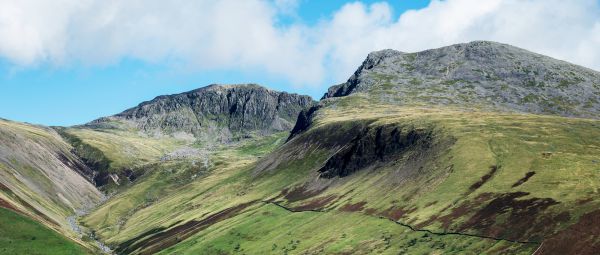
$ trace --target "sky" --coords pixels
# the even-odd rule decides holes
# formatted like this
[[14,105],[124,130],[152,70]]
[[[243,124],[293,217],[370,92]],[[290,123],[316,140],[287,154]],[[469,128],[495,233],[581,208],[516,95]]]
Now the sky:
[[397,0],[393,1],[289,0],[127,0],[0,0],[0,118],[39,124],[65,126],[85,123],[99,117],[115,114],[159,95],[178,93],[212,84],[257,83],[272,89],[304,94],[319,99],[329,86],[345,82],[369,52],[389,48],[407,52],[413,52],[476,40],[489,40],[507,43],[600,71],[600,0]]

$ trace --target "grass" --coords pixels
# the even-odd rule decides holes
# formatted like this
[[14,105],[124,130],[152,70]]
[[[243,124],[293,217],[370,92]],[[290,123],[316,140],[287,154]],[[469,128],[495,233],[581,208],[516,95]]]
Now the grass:
[[76,243],[67,239],[60,234],[46,227],[35,221],[4,208],[0,208],[0,254],[29,254],[33,255],[40,254],[91,254],[89,251]]
[[[145,231],[157,227],[171,224],[178,221],[186,221],[223,207],[249,200],[243,193],[252,187],[246,187],[249,176],[250,167],[260,156],[265,154],[284,141],[288,134],[284,131],[262,139],[252,139],[233,146],[233,150],[228,147],[218,148],[210,153],[208,162],[210,166],[206,168],[192,166],[197,159],[189,159],[149,165],[148,174],[140,179],[130,188],[117,195],[90,214],[84,218],[84,224],[94,229],[99,236],[104,238],[110,243],[118,243],[131,238]],[[195,179],[191,180],[191,175],[196,175]],[[204,206],[197,206],[199,202]]]
[[159,138],[148,137],[128,130],[115,129],[97,130],[85,128],[69,128],[64,131],[77,138],[89,146],[101,151],[104,156],[110,161],[110,172],[120,171],[126,168],[133,168],[156,161],[162,156],[180,146],[185,144],[185,142],[177,139],[167,137]]
[[[326,109],[327,113],[317,121],[318,125],[327,125],[333,122],[366,119],[376,119],[378,123],[427,123],[431,123],[443,128],[443,132],[456,137],[457,141],[448,154],[430,166],[429,174],[421,178],[403,183],[401,188],[393,189],[370,189],[369,186],[382,186],[381,179],[394,170],[383,168],[366,176],[370,181],[359,175],[348,178],[345,182],[353,184],[331,190],[327,193],[344,194],[349,191],[353,201],[368,201],[376,209],[382,209],[393,205],[418,209],[404,217],[406,221],[420,222],[436,214],[447,214],[442,209],[448,206],[452,207],[486,192],[500,193],[520,191],[529,193],[528,197],[546,197],[561,202],[551,210],[559,211],[565,210],[575,216],[588,209],[577,207],[577,201],[597,194],[600,184],[598,172],[600,167],[595,159],[600,153],[600,143],[595,137],[600,134],[600,124],[597,120],[574,119],[526,114],[504,114],[456,109],[424,108],[388,108],[384,105],[367,109]],[[479,180],[491,165],[502,165],[501,169],[494,177],[475,192],[465,197],[471,185]],[[511,186],[530,171],[536,171],[536,176],[517,188]],[[453,173],[442,172],[449,166],[453,167]],[[435,202],[433,206],[424,206]],[[553,156],[545,157],[548,153]]]
[[[439,236],[420,232],[416,232],[387,220],[354,213],[333,212],[329,213],[308,212],[292,213],[281,208],[270,204],[263,204],[227,221],[216,224],[199,234],[188,239],[177,245],[163,251],[159,254],[233,254],[237,253],[254,254],[292,254],[309,253],[338,254],[342,253],[363,254],[395,254],[399,253],[418,254],[443,254],[486,253],[498,246],[513,244],[491,240],[487,241],[472,237]],[[520,245],[513,245],[522,249],[524,254],[533,250],[534,246]]]
[[261,156],[266,154],[274,150],[278,146],[284,143],[290,133],[286,132],[281,132],[270,136],[254,140],[244,142],[237,150],[240,153],[244,155],[257,156]]
[[[347,97],[327,99],[310,129],[290,142],[282,144],[288,134],[282,133],[212,150],[209,156],[210,167],[199,171],[193,170],[191,159],[150,165],[147,174],[127,189],[81,220],[105,241],[115,247],[137,238],[150,231],[164,232],[191,221],[206,219],[209,215],[247,202],[274,199],[288,207],[300,207],[326,197],[336,198],[319,206],[327,212],[309,212],[291,213],[275,206],[257,202],[239,214],[232,215],[165,249],[164,254],[231,253],[292,254],[306,252],[345,253],[393,253],[404,252],[414,254],[437,253],[531,253],[536,245],[523,245],[477,237],[425,235],[394,223],[393,221],[438,233],[453,232],[535,242],[576,222],[581,215],[596,209],[600,205],[593,199],[600,189],[600,167],[597,156],[600,152],[600,121],[543,115],[491,112],[484,108],[441,107],[412,104],[402,106],[379,103],[370,96],[359,93]],[[317,171],[328,158],[364,127],[375,128],[386,125],[432,130],[437,138],[453,139],[452,145],[433,154],[426,163],[418,164],[405,157],[388,162],[381,162],[344,178],[328,180],[319,179]],[[518,192],[525,194],[508,203],[506,209],[494,210],[497,214],[488,215],[478,222],[491,222],[491,226],[468,223],[495,199]],[[303,186],[310,187],[317,193],[296,201],[289,201],[281,196],[282,191]],[[545,209],[528,204],[526,209],[517,209],[520,203],[543,200],[556,202]],[[544,224],[543,219],[565,214],[569,216],[551,225]],[[346,205],[363,203],[364,207],[352,212],[341,212]],[[520,181],[530,172],[536,172],[525,181]],[[520,219],[528,220],[527,226],[519,225]],[[580,206],[581,201],[591,198],[591,202]],[[492,166],[497,169],[490,174]],[[192,172],[197,176],[191,180]]]
[[[0,120],[0,149],[3,153],[0,157],[0,199],[21,211],[23,215],[13,215],[4,212],[0,220],[14,220],[15,225],[11,225],[7,222],[3,222],[1,228],[13,231],[15,236],[10,237],[15,249],[27,249],[28,243],[18,243],[24,241],[18,236],[20,228],[41,228],[42,234],[46,235],[46,230],[56,236],[62,235],[70,244],[78,238],[69,225],[66,218],[75,214],[75,210],[84,208],[100,201],[101,195],[94,186],[76,172],[76,156],[71,153],[72,147],[52,128],[8,121]],[[80,244],[91,249],[95,246],[91,242],[81,241]],[[7,247],[6,251],[15,254],[29,254],[24,252],[14,252]],[[45,244],[39,241],[40,246],[60,243],[52,238],[54,242]],[[61,252],[54,251],[54,247],[48,247],[50,254],[56,254]],[[26,215],[28,221],[20,221]],[[31,253],[40,253],[32,249]],[[40,248],[32,245],[36,249]]]

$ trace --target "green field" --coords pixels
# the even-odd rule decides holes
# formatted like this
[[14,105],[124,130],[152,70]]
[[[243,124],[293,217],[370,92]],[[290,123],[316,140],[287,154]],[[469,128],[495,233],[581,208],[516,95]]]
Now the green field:
[[16,213],[8,209],[0,208],[0,254],[19,254],[44,255],[55,254],[59,255],[68,254],[91,254],[89,251],[72,241],[67,239],[57,232],[52,230],[33,220]]
[[[600,165],[597,158],[600,153],[600,121],[528,114],[504,113],[429,107],[400,107],[392,105],[375,105],[358,109],[344,106],[346,100],[361,100],[359,95],[328,102],[315,119],[315,123],[309,130],[283,145],[284,133],[262,139],[252,139],[236,145],[215,150],[210,155],[210,167],[195,169],[191,159],[169,162],[153,167],[129,189],[117,195],[83,219],[83,223],[119,252],[181,254],[208,253],[291,253],[395,253],[403,251],[413,254],[516,253],[530,254],[546,239],[558,236],[583,215],[597,209],[600,202],[595,198],[600,187]],[[398,155],[374,162],[342,178],[318,178],[319,170],[329,159],[366,130],[376,130],[380,127],[397,128],[403,133],[428,132],[431,141],[426,149],[410,148]],[[185,182],[193,172],[195,176],[192,182]],[[416,155],[427,160],[416,160]]]

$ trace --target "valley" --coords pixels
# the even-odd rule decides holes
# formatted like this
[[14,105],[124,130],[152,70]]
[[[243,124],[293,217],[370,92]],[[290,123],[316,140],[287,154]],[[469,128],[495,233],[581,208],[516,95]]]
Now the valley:
[[0,237],[2,253],[57,254],[529,254],[593,254],[600,249],[600,199],[600,101],[600,73],[501,43],[477,41],[414,53],[386,50],[371,53],[346,83],[332,86],[318,103],[307,96],[274,91],[254,84],[213,85],[184,93],[158,97],[121,113],[73,127],[44,127],[0,119],[0,230],[15,228],[9,224],[23,224],[21,236]]

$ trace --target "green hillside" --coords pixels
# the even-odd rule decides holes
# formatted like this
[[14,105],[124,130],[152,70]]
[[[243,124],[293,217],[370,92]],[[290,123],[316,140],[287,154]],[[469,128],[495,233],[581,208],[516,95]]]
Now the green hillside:
[[[115,254],[596,254],[600,249],[600,138],[600,120],[594,95],[599,95],[600,76],[597,72],[503,44],[488,42],[475,42],[410,54],[389,50],[371,53],[347,82],[330,88],[318,105],[303,96],[276,92],[254,85],[212,86],[176,95],[162,96],[116,115],[79,126],[53,129],[1,121],[0,131],[10,135],[0,136],[0,172],[5,188],[0,189],[0,201],[51,228],[97,252],[106,244]],[[88,206],[68,191],[73,189],[93,198]],[[81,230],[69,230],[66,217],[78,214],[73,223]],[[58,170],[42,163],[47,157],[63,167]],[[52,173],[76,175],[61,182]],[[19,151],[20,144],[27,144],[31,150]],[[299,116],[292,130],[291,116]],[[109,197],[105,201],[96,187]],[[66,155],[62,162],[56,154]]]
[[[246,153],[246,148],[257,148],[252,142],[233,150],[224,150],[213,154],[214,165],[193,182],[175,188],[161,184],[186,172],[169,172],[142,180],[131,189],[114,198],[83,220],[122,253],[153,252],[164,249],[165,253],[224,253],[245,252],[250,254],[269,253],[364,253],[405,251],[409,253],[514,253],[529,254],[547,240],[561,241],[561,235],[578,225],[586,215],[597,213],[598,201],[594,199],[600,185],[596,156],[600,154],[600,141],[594,138],[600,135],[600,122],[593,120],[522,114],[503,114],[452,109],[402,107],[378,105],[358,110],[352,107],[344,107],[348,101],[362,100],[360,95],[326,101],[310,129],[263,157]],[[374,161],[344,177],[322,178],[318,170],[366,131],[379,128],[400,129],[400,133],[423,132],[430,141],[424,147],[420,145]],[[154,193],[163,194],[155,202],[131,202],[135,197],[150,196]]]
[[29,254],[33,255],[68,254],[91,254],[88,250],[68,239],[56,232],[47,228],[41,224],[33,220],[7,209],[0,208],[0,254]]

